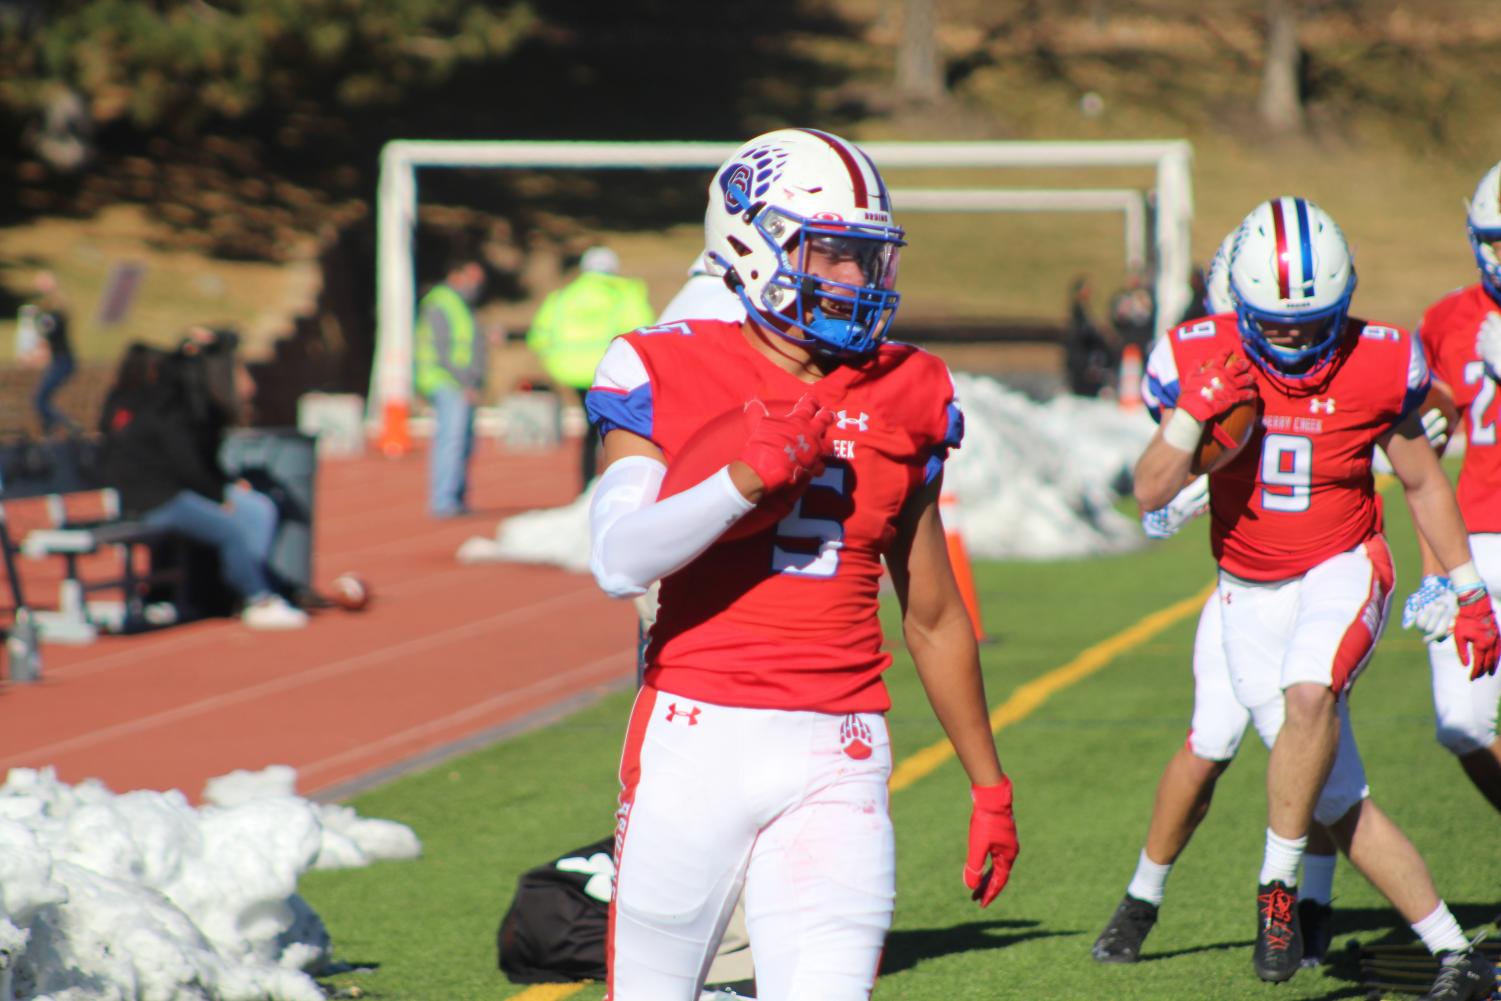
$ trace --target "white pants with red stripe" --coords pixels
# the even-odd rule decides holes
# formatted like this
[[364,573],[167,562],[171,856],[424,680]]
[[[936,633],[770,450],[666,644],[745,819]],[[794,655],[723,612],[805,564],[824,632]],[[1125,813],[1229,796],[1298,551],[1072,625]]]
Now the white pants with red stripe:
[[609,1001],[696,1001],[724,926],[742,888],[760,1001],[867,1001],[893,911],[895,891],[894,841],[888,808],[891,749],[883,714],[833,715],[815,712],[725,707],[643,687],[633,711],[621,764],[622,795],[617,830],[617,883],[610,914]]
[[[1497,736],[1498,701],[1501,697],[1501,671],[1471,682],[1469,669],[1461,665],[1452,637],[1428,646],[1431,667],[1436,737],[1440,744],[1453,753],[1462,756],[1488,748]],[[1501,534],[1484,533],[1470,536],[1470,545],[1475,564],[1492,596],[1493,609],[1501,616],[1501,607],[1496,606],[1496,596],[1501,594]]]
[[1330,687],[1338,698],[1340,737],[1334,765],[1315,810],[1315,820],[1331,824],[1370,793],[1348,714],[1347,694],[1369,661],[1386,624],[1394,582],[1392,562],[1385,540],[1378,536],[1361,546],[1328,559],[1300,577],[1273,583],[1248,582],[1222,572],[1219,588],[1224,647],[1236,696],[1249,712],[1266,746],[1274,744],[1285,716],[1283,691],[1294,684],[1311,683]]

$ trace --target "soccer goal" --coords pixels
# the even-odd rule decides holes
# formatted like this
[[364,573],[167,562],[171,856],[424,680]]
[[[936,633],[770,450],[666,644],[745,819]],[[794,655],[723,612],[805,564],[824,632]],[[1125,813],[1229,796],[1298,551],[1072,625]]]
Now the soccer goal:
[[[877,142],[861,144],[883,171],[899,168],[1101,168],[1146,167],[1156,170],[1152,188],[1021,188],[965,187],[909,189],[893,186],[892,201],[895,212],[1120,212],[1123,218],[1124,254],[1127,266],[1152,265],[1159,332],[1184,312],[1190,301],[1192,195],[1190,170],[1192,146],[1184,140],[1099,142]],[[420,168],[481,168],[543,170],[653,169],[714,170],[739,144],[682,142],[447,141],[396,140],[383,147],[377,206],[377,317],[376,350],[367,405],[367,422],[380,432],[382,449],[397,453],[407,449],[406,419],[410,404],[415,292],[413,249]]]

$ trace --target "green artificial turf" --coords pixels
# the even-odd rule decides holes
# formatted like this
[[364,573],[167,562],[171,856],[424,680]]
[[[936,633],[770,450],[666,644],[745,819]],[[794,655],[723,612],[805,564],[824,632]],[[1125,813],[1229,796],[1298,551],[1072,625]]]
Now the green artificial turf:
[[[1366,997],[1349,942],[1411,942],[1413,936],[1391,908],[1342,860],[1335,880],[1335,962],[1274,989],[1251,972],[1255,885],[1263,840],[1265,751],[1252,733],[1220,784],[1213,809],[1174,871],[1160,919],[1137,966],[1100,966],[1089,959],[1089,947],[1125,890],[1142,843],[1158,774],[1185,736],[1191,700],[1190,654],[1195,617],[1191,615],[1074,686],[1063,689],[997,738],[1004,763],[1014,779],[1022,852],[1009,887],[989,911],[976,908],[961,883],[968,804],[965,778],[954,760],[892,796],[898,843],[898,902],[875,999],[1262,999],[1274,992],[1278,1001]],[[618,695],[543,729],[362,795],[351,802],[361,814],[408,822],[424,841],[422,860],[306,876],[302,891],[332,931],[338,961],[366,968],[327,979],[332,991],[391,999],[506,999],[523,993],[496,970],[495,931],[520,872],[612,830],[616,761],[630,696]],[[1433,738],[1427,662],[1420,640],[1393,624],[1355,693],[1352,709],[1375,798],[1420,847],[1462,925],[1472,930],[1488,923],[1501,905],[1501,845],[1496,817]],[[1212,578],[1203,521],[1174,539],[1125,556],[1038,564],[980,563],[974,569],[988,642],[982,650],[991,705],[1151,613],[1200,591]],[[887,631],[895,649],[890,723],[898,761],[941,738],[886,609]],[[1399,498],[1388,494],[1389,529],[1400,572],[1395,614],[1417,576],[1411,530]],[[579,1001],[599,1001],[604,991],[596,983],[571,995]]]

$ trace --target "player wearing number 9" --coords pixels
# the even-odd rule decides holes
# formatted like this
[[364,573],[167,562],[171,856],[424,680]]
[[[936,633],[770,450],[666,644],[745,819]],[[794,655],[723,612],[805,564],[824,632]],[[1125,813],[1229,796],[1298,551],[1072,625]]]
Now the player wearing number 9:
[[[1348,315],[1357,277],[1345,237],[1328,213],[1302,198],[1282,197],[1261,204],[1243,220],[1231,249],[1229,275],[1236,312],[1182,325],[1160,340],[1148,360],[1145,397],[1163,424],[1136,464],[1135,494],[1144,511],[1160,508],[1184,485],[1203,426],[1244,393],[1242,369],[1222,361],[1231,353],[1250,359],[1250,388],[1262,402],[1261,426],[1236,458],[1211,474],[1211,545],[1220,570],[1218,609],[1234,690],[1269,746],[1267,847],[1258,881],[1254,970],[1263,980],[1288,980],[1301,965],[1302,943],[1297,920],[1295,875],[1313,819],[1325,825],[1367,878],[1395,903],[1433,951],[1461,951],[1466,943],[1413,846],[1371,803],[1352,732],[1339,724],[1343,704],[1382,631],[1395,581],[1371,471],[1375,447],[1385,449],[1421,532],[1432,544],[1440,565],[1481,590],[1452,490],[1423,431],[1419,412],[1431,381],[1421,344],[1405,330]],[[1455,637],[1467,665],[1477,674],[1495,671],[1498,638],[1488,602],[1475,602]]]
[[[892,760],[882,673],[889,665],[876,612],[883,557],[900,600],[905,643],[973,788],[955,791],[953,869],[986,905],[1004,885],[1018,848],[1009,787],[995,750],[973,632],[952,573],[937,505],[945,458],[963,436],[949,371],[934,355],[884,338],[899,301],[894,281],[902,240],[881,175],[863,150],[827,132],[788,129],[753,138],[720,167],[710,184],[705,230],[707,260],[747,308],[744,323],[690,319],[626,333],[607,352],[585,401],[592,424],[603,435],[606,466],[591,503],[592,570],[607,594],[629,597],[661,578],[660,605],[622,755],[617,837],[619,871],[609,927],[609,995],[612,1001],[696,1001],[720,926],[743,886],[759,997],[864,1001],[871,991],[894,901],[894,843],[886,800]],[[686,463],[704,424],[736,409],[746,413],[744,442],[698,482],[663,492],[663,478],[681,455]],[[753,531],[731,531],[754,510],[771,507],[780,518],[758,516]]]

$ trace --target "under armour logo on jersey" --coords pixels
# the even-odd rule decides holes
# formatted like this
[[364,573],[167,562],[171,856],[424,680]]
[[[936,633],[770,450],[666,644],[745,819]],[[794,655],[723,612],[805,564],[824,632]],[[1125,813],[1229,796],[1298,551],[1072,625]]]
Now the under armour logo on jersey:
[[840,739],[844,753],[852,759],[861,760],[869,758],[872,753],[873,735],[868,725],[857,716],[852,714],[845,717],[840,726]]
[[862,432],[868,430],[869,415],[863,412],[857,417],[849,417],[847,411],[841,409],[837,414],[836,426],[842,430],[852,426]]
[[664,721],[671,722],[680,717],[687,718],[687,725],[692,726],[698,724],[698,717],[702,711],[701,707],[694,706],[685,710],[679,710],[675,702],[669,705]]
[[1321,400],[1315,397],[1309,401],[1310,413],[1316,414],[1321,413],[1332,415],[1335,411],[1336,407],[1336,403],[1335,399],[1331,397],[1326,400]]

